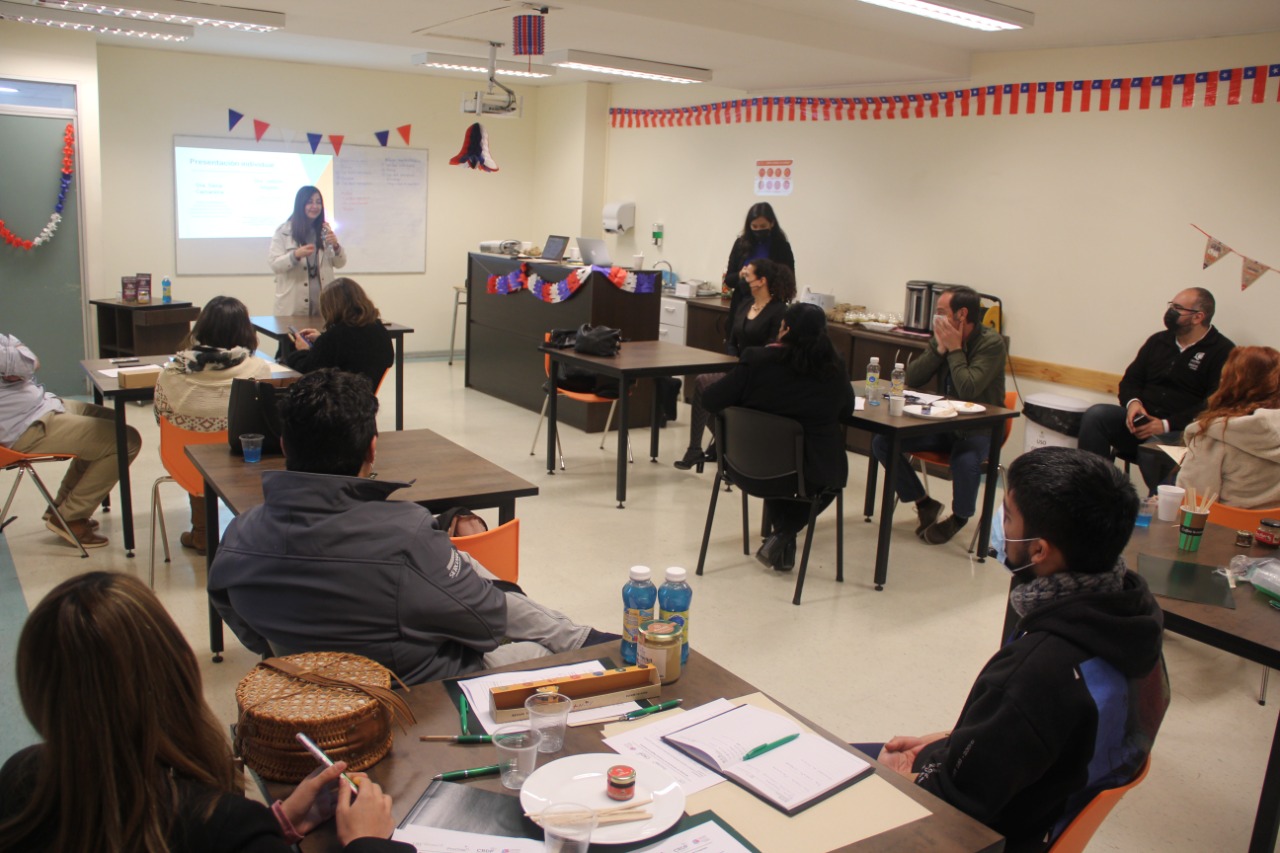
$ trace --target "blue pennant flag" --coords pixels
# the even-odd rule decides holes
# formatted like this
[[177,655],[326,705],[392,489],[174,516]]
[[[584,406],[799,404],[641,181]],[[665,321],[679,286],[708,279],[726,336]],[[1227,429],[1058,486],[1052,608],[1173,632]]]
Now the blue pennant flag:
[[234,129],[234,128],[245,115],[233,109],[228,109],[229,119],[229,131]]

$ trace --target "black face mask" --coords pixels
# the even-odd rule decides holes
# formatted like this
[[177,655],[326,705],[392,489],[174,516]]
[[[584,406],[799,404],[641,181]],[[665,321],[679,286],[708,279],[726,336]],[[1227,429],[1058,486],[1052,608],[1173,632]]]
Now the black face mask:
[[1174,307],[1169,307],[1163,316],[1163,321],[1166,328],[1171,331],[1176,331],[1179,327],[1179,323],[1180,313]]
[[750,238],[753,243],[757,243],[767,242],[771,235],[772,229],[759,229],[750,231]]

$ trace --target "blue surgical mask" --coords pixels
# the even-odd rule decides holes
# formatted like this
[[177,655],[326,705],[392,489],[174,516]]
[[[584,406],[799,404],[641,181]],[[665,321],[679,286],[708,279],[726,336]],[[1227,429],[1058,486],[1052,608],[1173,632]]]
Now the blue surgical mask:
[[1004,511],[1003,504],[998,506],[993,516],[989,545],[993,555],[1012,575],[1031,567],[1033,563],[1015,567],[1009,564],[1005,546],[1007,542],[1034,541],[1042,537],[1032,537],[1008,539],[1004,536]]

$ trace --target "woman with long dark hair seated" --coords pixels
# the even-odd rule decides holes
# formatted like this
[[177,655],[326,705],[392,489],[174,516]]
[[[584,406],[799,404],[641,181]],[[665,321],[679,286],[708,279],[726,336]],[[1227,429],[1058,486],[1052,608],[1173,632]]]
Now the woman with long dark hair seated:
[[394,363],[394,348],[390,334],[382,323],[379,311],[361,286],[351,278],[339,277],[322,291],[320,298],[321,315],[325,323],[325,330],[304,329],[291,337],[296,350],[284,358],[288,366],[302,374],[325,368],[334,368],[366,376],[376,392],[386,370]]
[[303,781],[288,798],[270,808],[243,797],[243,774],[235,768],[225,730],[205,702],[196,655],[152,591],[132,575],[94,571],[60,583],[30,613],[17,643],[16,680],[24,712],[44,742],[14,754],[0,770],[0,850],[42,853],[284,853],[320,821],[317,801],[326,787],[337,783],[337,835],[348,853],[412,853],[413,846],[387,840],[392,831],[391,800],[365,774],[351,774],[360,790],[357,797],[340,777],[345,761]]
[[[807,490],[845,486],[848,469],[842,420],[852,416],[854,397],[846,367],[827,336],[825,313],[813,304],[797,303],[786,308],[776,344],[744,350],[739,365],[703,392],[703,402],[709,412],[716,413],[734,405],[791,418],[799,422],[804,430],[803,472]],[[757,552],[757,559],[779,571],[789,571],[795,564],[796,536],[807,525],[809,508],[801,502],[766,498],[765,503],[772,533]],[[831,502],[828,496],[820,511]]]
[[1184,438],[1188,450],[1177,478],[1178,486],[1194,486],[1201,495],[1217,492],[1222,503],[1247,509],[1268,508],[1280,505],[1280,352],[1270,347],[1251,346],[1232,349],[1224,364],[1218,388],[1209,398],[1205,410],[1185,429]]
[[[743,270],[743,280],[750,293],[750,300],[744,301],[731,313],[726,345],[727,353],[738,356],[748,348],[762,346],[776,340],[786,305],[796,294],[795,280],[790,268],[766,259],[750,261]],[[692,406],[689,446],[683,458],[673,463],[678,469],[685,470],[696,467],[701,473],[704,461],[715,460],[714,446],[703,452],[702,437],[710,418],[702,400],[705,389],[723,377],[723,373],[697,375],[693,381]]]

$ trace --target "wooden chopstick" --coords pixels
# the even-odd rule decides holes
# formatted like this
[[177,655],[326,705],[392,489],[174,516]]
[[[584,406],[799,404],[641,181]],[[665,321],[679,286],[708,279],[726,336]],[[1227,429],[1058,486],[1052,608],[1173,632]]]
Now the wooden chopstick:
[[[597,826],[646,820],[652,817],[651,812],[637,809],[601,816],[595,816]],[[530,817],[532,821],[540,826],[547,825],[565,825],[583,822],[592,819],[593,815],[587,811],[562,815],[556,815],[554,820],[546,822],[540,817]]]
[[[573,816],[576,814],[593,814],[598,817],[617,813],[631,811],[652,803],[652,795],[641,799],[634,800],[618,806],[595,810],[585,809],[580,813],[567,813],[567,816]],[[536,821],[539,819],[540,815],[536,815],[525,811],[524,816]]]

